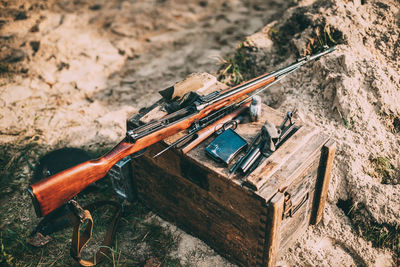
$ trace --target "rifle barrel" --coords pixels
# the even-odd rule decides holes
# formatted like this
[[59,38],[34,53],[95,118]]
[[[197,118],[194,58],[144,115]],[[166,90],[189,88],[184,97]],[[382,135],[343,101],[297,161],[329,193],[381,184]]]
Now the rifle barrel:
[[[254,86],[258,84],[273,80],[272,82],[277,81],[281,76],[285,76],[296,70],[302,66],[309,62],[317,59],[329,53],[333,52],[337,47],[333,46],[313,55],[304,57],[299,59],[295,62],[285,67],[273,72],[264,74],[255,78],[238,85],[230,89],[224,93],[213,99],[205,104],[199,105],[197,106],[197,110],[200,110],[206,106],[212,104],[246,89]],[[258,92],[257,93],[261,92],[262,90]]]

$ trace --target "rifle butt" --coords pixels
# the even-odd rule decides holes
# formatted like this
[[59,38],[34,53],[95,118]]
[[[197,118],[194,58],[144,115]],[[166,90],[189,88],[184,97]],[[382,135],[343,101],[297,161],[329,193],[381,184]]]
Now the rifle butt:
[[135,152],[130,151],[133,144],[121,142],[109,152],[98,159],[87,161],[58,173],[36,183],[32,185],[28,188],[28,192],[30,193],[37,216],[40,217],[45,216],[67,202],[95,181],[99,180],[104,177],[114,164],[124,157]]

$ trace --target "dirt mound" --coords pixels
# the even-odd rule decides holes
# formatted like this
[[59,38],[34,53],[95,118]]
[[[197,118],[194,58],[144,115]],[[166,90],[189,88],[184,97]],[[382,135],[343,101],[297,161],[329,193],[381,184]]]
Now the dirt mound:
[[[318,50],[324,45],[337,45],[337,50],[315,63],[292,75],[266,93],[263,98],[266,103],[284,112],[297,107],[300,119],[317,126],[331,134],[338,144],[338,150],[329,193],[329,204],[322,224],[310,230],[282,260],[290,265],[302,265],[306,263],[311,265],[348,266],[355,264],[378,266],[390,266],[393,262],[391,257],[399,257],[400,201],[400,162],[397,156],[400,150],[400,133],[399,129],[400,109],[400,59],[398,52],[400,31],[399,26],[400,5],[398,1],[334,1],[299,1],[298,5],[287,10],[280,19],[269,24],[259,32],[249,37],[238,50],[233,58],[239,53],[248,62],[234,62],[239,66],[250,67],[241,69],[250,76],[255,75],[292,61],[296,55],[302,56]],[[239,74],[225,69],[222,70],[222,77],[233,82]],[[337,205],[338,201],[350,201],[351,212],[344,213]],[[385,247],[391,250],[373,249],[369,241],[375,246]]]

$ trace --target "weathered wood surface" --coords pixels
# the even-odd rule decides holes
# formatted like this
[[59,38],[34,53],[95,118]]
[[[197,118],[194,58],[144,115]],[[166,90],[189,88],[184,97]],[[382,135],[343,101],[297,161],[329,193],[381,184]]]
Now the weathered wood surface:
[[331,172],[333,164],[334,157],[336,150],[336,145],[333,140],[329,140],[324,146],[322,150],[322,154],[321,158],[318,178],[316,186],[316,195],[314,203],[315,208],[314,213],[311,220],[311,224],[318,224],[322,217],[325,204],[327,196],[329,184],[331,176]]
[[[239,184],[233,183],[224,176],[215,174],[212,168],[211,168],[205,164],[199,164],[199,162],[190,157],[183,157],[178,151],[172,150],[166,152],[160,156],[152,159],[151,155],[163,148],[162,144],[158,144],[149,148],[149,149],[145,155],[146,160],[151,162],[163,169],[164,172],[173,176],[182,177],[193,184],[198,186],[204,190],[212,197],[222,205],[229,207],[230,209],[234,209],[237,215],[244,218],[250,222],[258,223],[260,211],[259,207],[266,201],[247,189],[240,186]],[[251,204],[256,201],[258,204],[254,206]]]
[[263,264],[266,266],[275,266],[276,261],[279,247],[279,243],[281,232],[281,228],[282,216],[284,205],[284,197],[283,193],[278,192],[270,201],[268,207],[268,216],[265,239],[265,254],[263,258],[264,260]]
[[278,190],[282,192],[292,184],[296,178],[298,178],[304,171],[304,169],[308,167],[310,163],[316,160],[318,161],[317,157],[319,158],[323,144],[328,140],[328,136],[322,133],[317,132],[310,139],[313,141],[306,143],[301,147],[294,153],[292,155],[290,159],[286,161],[284,166],[276,171],[270,178],[271,179],[266,179],[265,183],[258,193],[262,198],[268,199],[272,197],[275,193],[275,187],[278,187]]
[[293,134],[283,145],[261,164],[258,167],[247,179],[246,181],[254,186],[258,190],[260,190],[276,171],[283,168],[285,163],[293,158],[293,154],[305,145],[310,139],[313,136],[318,132],[315,128],[309,127],[302,127]]
[[[179,82],[174,85],[174,92],[171,98],[179,97],[183,96],[186,92],[195,91],[201,95],[205,95],[214,91],[220,91],[227,88],[227,86],[222,84],[217,81],[215,77],[207,73],[197,73],[189,76],[184,80]],[[147,123],[153,120],[157,120],[168,114],[159,106],[149,112],[141,118],[142,123]],[[170,139],[173,140],[174,138]]]
[[[295,199],[301,199],[307,194],[307,199],[297,210],[291,217],[283,218],[281,230],[280,249],[282,251],[286,249],[291,246],[296,239],[303,233],[305,229],[309,224],[310,216],[312,212],[313,206],[314,192],[317,175],[318,165],[319,161],[315,159],[318,157],[315,157],[313,161],[309,162],[308,166],[299,175],[293,182],[284,192],[291,195],[292,201]],[[296,205],[301,204],[295,201],[291,204]]]

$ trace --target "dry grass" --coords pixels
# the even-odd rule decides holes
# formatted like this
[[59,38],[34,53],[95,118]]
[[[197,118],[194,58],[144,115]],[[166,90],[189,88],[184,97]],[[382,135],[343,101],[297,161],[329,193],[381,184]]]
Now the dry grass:
[[369,160],[369,164],[364,170],[365,173],[374,178],[378,181],[383,184],[399,184],[400,182],[400,169],[396,168],[392,160],[385,156],[378,156],[376,157],[371,157]]
[[400,229],[394,226],[386,224],[380,224],[371,220],[366,219],[369,217],[364,211],[363,207],[359,205],[355,205],[351,199],[346,200],[338,200],[337,206],[342,209],[352,222],[353,226],[360,236],[361,236],[368,241],[370,241],[374,247],[381,248],[387,248],[393,251],[396,258],[400,257]]
[[240,43],[233,55],[224,59],[220,59],[220,69],[218,73],[218,79],[222,82],[228,85],[234,86],[243,82],[249,79],[253,74],[251,70],[252,62],[246,47],[245,43]]
[[400,133],[400,117],[396,115],[392,112],[388,112],[382,111],[378,114],[380,115],[380,120],[385,126],[387,130],[394,134],[396,134]]
[[314,27],[313,33],[311,37],[310,37],[306,47],[305,50],[307,54],[312,54],[320,51],[326,46],[330,47],[344,42],[342,33],[334,28],[326,24],[324,24]]

